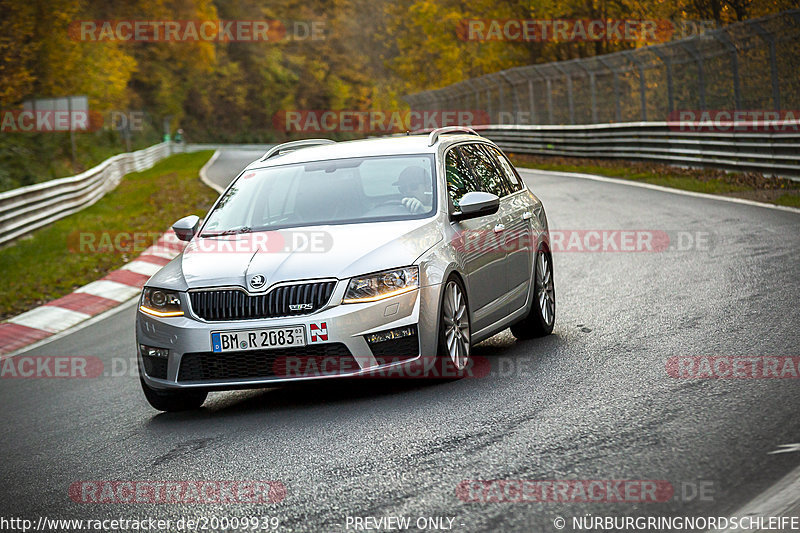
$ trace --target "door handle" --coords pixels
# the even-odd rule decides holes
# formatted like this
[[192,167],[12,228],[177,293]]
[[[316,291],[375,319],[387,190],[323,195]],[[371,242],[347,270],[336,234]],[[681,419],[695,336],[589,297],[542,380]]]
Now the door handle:
[[494,232],[497,233],[503,232],[505,229],[505,228],[504,224],[497,224],[494,228]]
[[522,216],[522,220],[530,220],[532,217],[532,215],[530,211],[525,211]]

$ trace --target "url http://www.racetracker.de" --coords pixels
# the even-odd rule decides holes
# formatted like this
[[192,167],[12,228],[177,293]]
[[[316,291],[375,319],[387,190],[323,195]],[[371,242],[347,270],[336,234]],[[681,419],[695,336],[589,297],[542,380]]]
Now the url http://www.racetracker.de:
[[185,517],[174,519],[158,519],[150,517],[132,518],[81,519],[42,516],[32,519],[20,517],[0,517],[0,531],[9,531],[26,533],[30,531],[78,531],[123,532],[131,531],[142,532],[182,532],[193,533],[201,531],[216,532],[276,531],[281,525],[280,519],[275,516],[237,516],[205,516]]

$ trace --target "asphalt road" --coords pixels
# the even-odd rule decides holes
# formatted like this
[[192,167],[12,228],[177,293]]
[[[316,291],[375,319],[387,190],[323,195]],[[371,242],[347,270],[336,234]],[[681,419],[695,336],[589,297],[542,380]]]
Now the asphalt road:
[[267,148],[258,151],[242,150],[228,150],[220,151],[216,161],[210,167],[206,169],[206,173],[209,180],[222,187],[226,187],[235,176],[249,164],[261,156],[266,152]]
[[[553,531],[556,516],[726,516],[800,464],[800,452],[769,454],[783,444],[800,442],[800,381],[791,379],[674,379],[664,369],[668,358],[679,356],[800,356],[800,214],[596,181],[525,173],[527,184],[543,200],[553,229],[642,229],[667,231],[674,245],[680,232],[707,237],[707,247],[657,252],[562,252],[554,257],[558,310],[553,336],[519,343],[506,330],[476,347],[474,354],[491,359],[493,371],[487,377],[447,382],[362,382],[212,394],[202,410],[185,414],[159,414],[146,404],[133,373],[90,379],[7,379],[0,382],[2,517],[115,518],[265,515],[279,517],[281,531],[343,531],[349,516],[451,517],[454,531]],[[70,501],[68,486],[83,480],[281,480],[287,497],[278,504],[81,504]],[[588,480],[666,480],[677,490],[674,498],[658,503],[470,503],[456,497],[457,484],[469,479]],[[122,374],[135,352],[132,306],[27,354],[97,356]],[[258,153],[225,153],[210,170],[209,178],[225,182]],[[681,488],[708,481],[711,494],[683,502]]]

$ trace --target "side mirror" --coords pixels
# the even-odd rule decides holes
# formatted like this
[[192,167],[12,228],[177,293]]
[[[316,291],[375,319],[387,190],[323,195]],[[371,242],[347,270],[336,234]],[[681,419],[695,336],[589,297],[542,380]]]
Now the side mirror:
[[172,228],[178,238],[183,241],[190,241],[198,230],[199,222],[200,220],[198,216],[194,215],[189,215],[177,221],[173,224]]
[[453,213],[454,220],[464,220],[493,214],[497,212],[499,208],[500,201],[499,197],[490,193],[477,191],[473,191],[465,194],[459,201],[459,211]]

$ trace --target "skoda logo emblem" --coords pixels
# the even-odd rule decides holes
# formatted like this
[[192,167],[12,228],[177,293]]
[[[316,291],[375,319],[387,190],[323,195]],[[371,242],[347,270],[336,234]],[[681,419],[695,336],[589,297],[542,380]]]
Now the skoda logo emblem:
[[258,289],[264,286],[266,282],[265,276],[261,275],[255,275],[250,278],[250,286],[255,289]]

